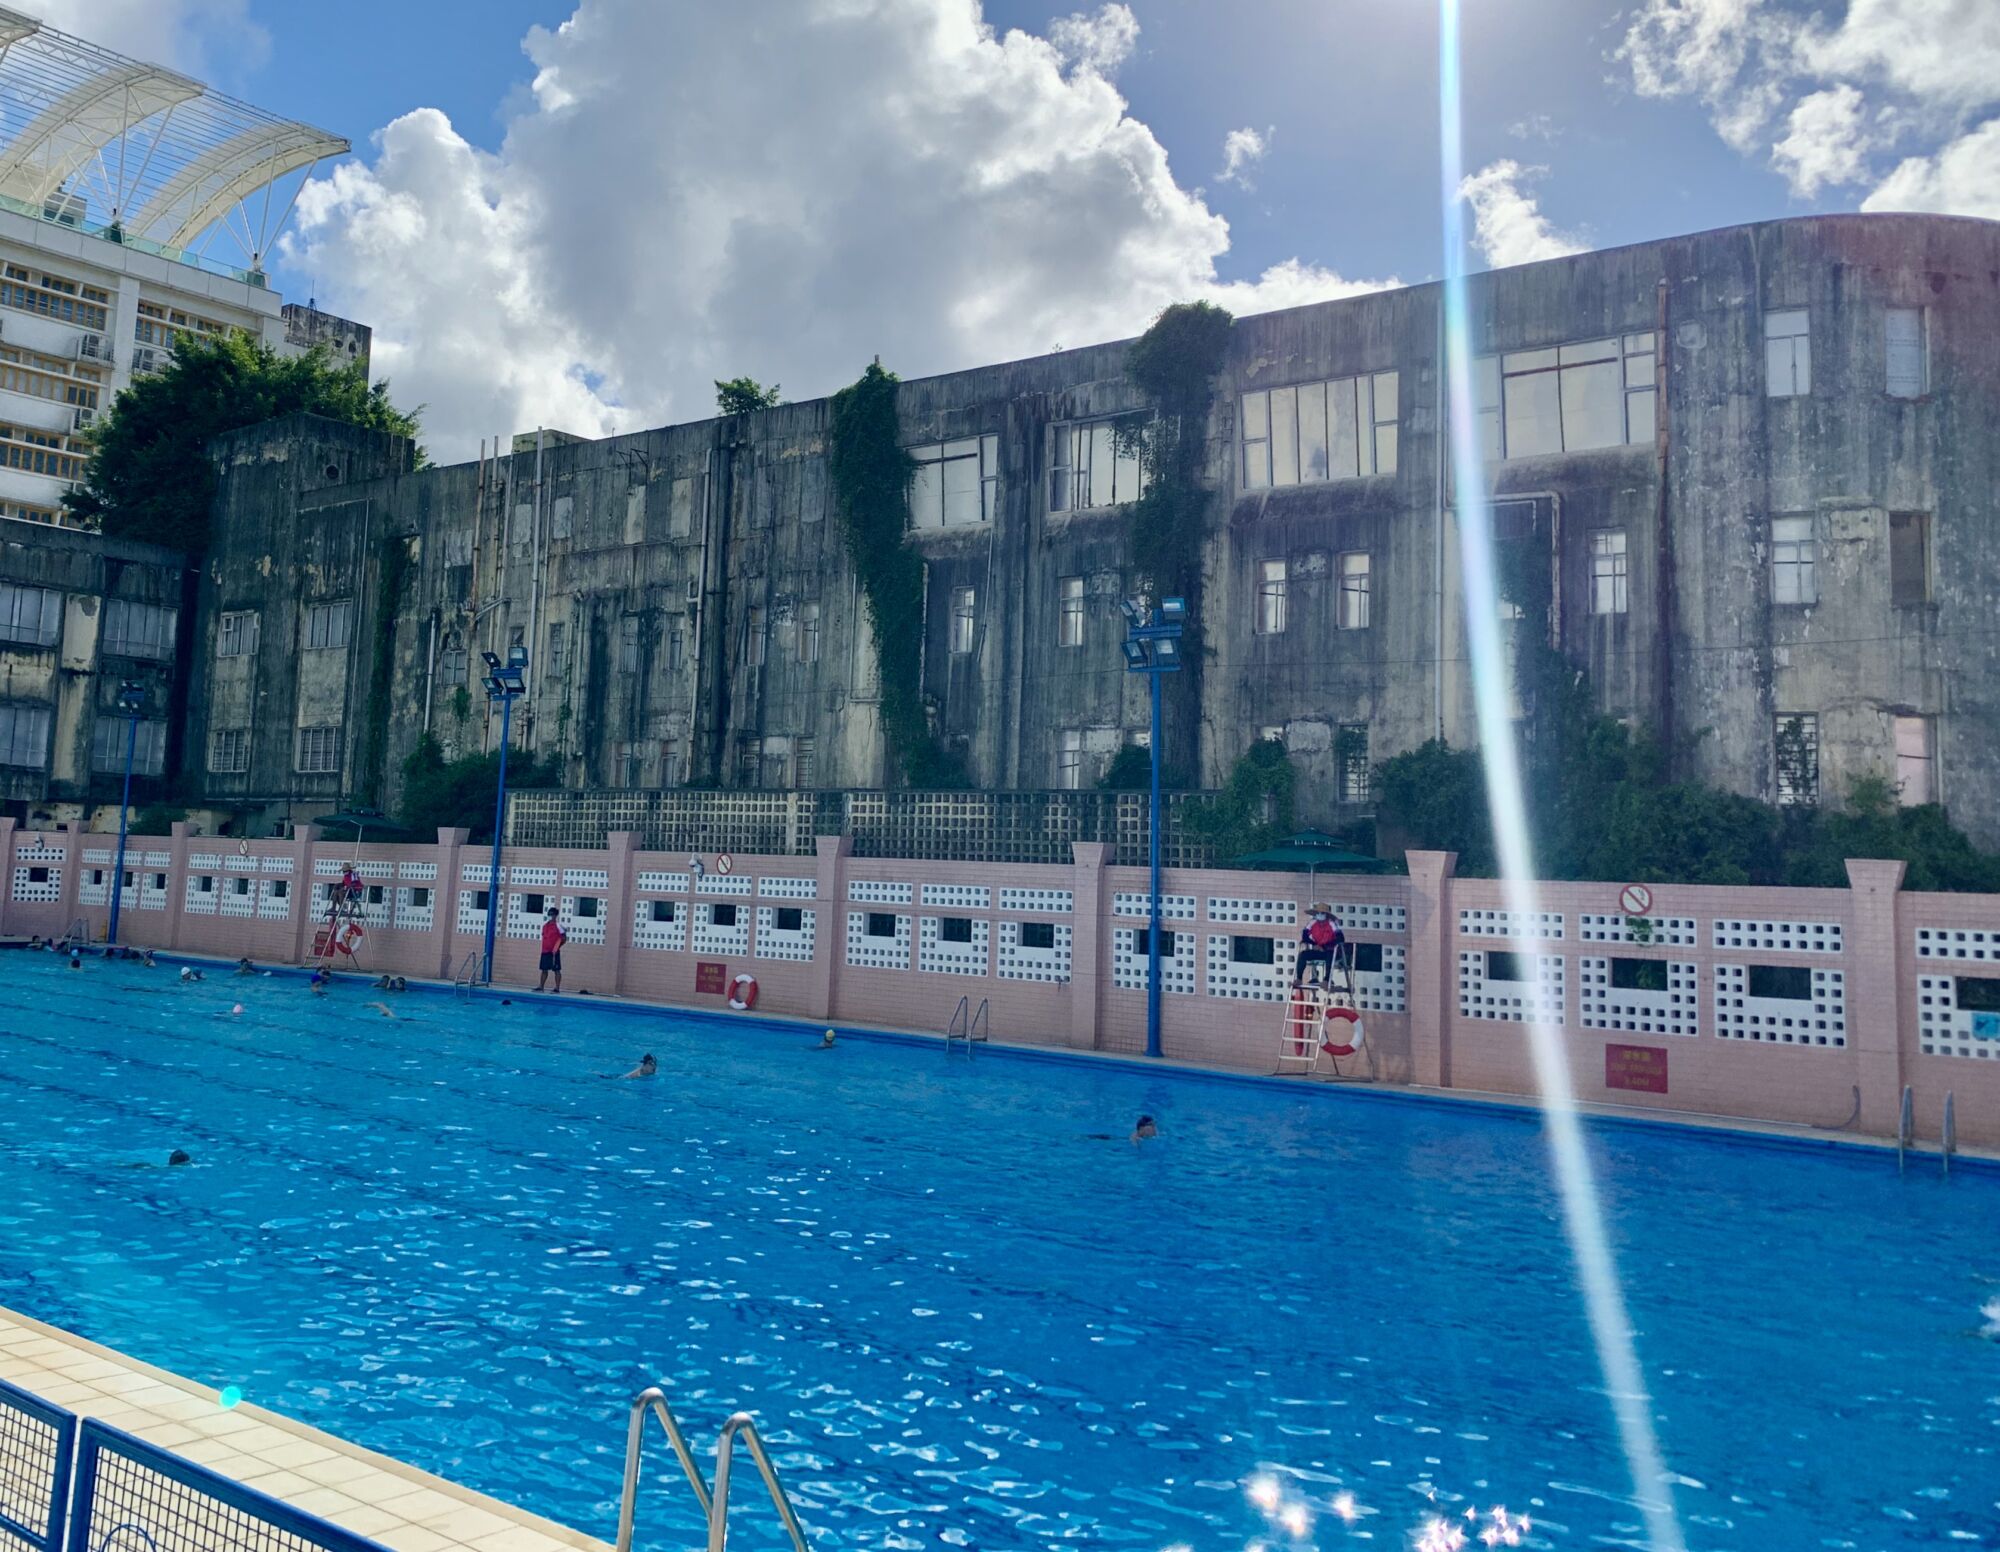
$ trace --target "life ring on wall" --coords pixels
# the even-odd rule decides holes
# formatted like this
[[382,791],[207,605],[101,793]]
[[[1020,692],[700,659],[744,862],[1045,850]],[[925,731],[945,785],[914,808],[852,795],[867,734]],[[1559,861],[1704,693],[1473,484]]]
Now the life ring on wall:
[[336,946],[341,953],[353,957],[355,945],[363,939],[365,934],[360,924],[350,921],[338,940]]
[[728,1000],[730,1008],[740,1011],[747,1011],[754,1008],[757,1000],[759,988],[755,978],[746,973],[740,973],[733,978],[731,993]]
[[[1363,1027],[1358,1012],[1350,1008],[1327,1008],[1325,1015],[1326,1022],[1322,1050],[1329,1056],[1342,1057],[1354,1054],[1363,1043]],[[1349,1026],[1344,1035],[1345,1043],[1341,1043],[1342,1036],[1336,1033],[1336,1021],[1344,1022]]]

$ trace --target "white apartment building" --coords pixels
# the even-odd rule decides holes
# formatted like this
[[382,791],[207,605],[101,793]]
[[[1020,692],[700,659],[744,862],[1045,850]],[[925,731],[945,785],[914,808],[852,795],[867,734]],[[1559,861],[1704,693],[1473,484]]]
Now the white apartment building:
[[49,28],[32,16],[0,6],[0,517],[61,523],[63,494],[82,477],[89,427],[133,377],[161,368],[182,336],[242,329],[283,352],[300,353],[318,343],[366,365],[368,330],[310,307],[286,306],[267,283],[261,265],[289,215],[291,199],[314,163],[347,151],[348,141],[214,92],[201,83]]

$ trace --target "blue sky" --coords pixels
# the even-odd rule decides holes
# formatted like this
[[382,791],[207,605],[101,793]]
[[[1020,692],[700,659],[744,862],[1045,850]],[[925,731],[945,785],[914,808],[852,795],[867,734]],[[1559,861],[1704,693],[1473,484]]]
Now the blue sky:
[[[465,457],[480,439],[543,423],[595,434],[706,414],[712,378],[747,372],[800,396],[832,390],[875,354],[910,375],[1133,333],[1165,302],[1201,294],[1247,312],[1433,277],[1441,268],[1434,5],[1425,0],[1092,0],[1079,11],[1022,0],[731,0],[156,0],[40,0],[56,24],[189,68],[262,105],[348,135],[358,153],[308,188],[273,276],[285,291],[371,323],[400,398],[425,402],[434,452]],[[2000,217],[2000,0],[1465,0],[1465,197],[1481,262],[1501,265],[1774,216],[1856,208],[1919,208]],[[1226,138],[1251,154],[1224,179]]]

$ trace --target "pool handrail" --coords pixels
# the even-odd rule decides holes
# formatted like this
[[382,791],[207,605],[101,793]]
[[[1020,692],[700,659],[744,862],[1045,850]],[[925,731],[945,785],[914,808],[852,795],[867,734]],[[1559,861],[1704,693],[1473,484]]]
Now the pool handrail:
[[983,997],[976,1011],[971,1008],[969,994],[961,996],[945,1034],[945,1051],[949,1056],[956,1041],[963,1040],[968,1056],[973,1055],[973,1043],[990,1039],[990,1000]]
[[[11,1411],[26,1419],[30,1427],[47,1431],[46,1502],[30,1504],[24,1490],[15,1502],[20,1509],[40,1508],[43,1525],[41,1531],[9,1514],[7,1501],[0,1497],[0,1532],[40,1552],[63,1552],[71,1494],[72,1468],[79,1422],[75,1413],[0,1379],[0,1410]],[[31,1479],[32,1465],[25,1466],[18,1453],[22,1430],[7,1431],[16,1448],[6,1483],[19,1491],[38,1485]]]
[[1957,1150],[1954,1091],[1948,1090],[1945,1097],[1942,1122],[1941,1143],[1942,1174],[1949,1177],[1952,1157]]
[[1896,1144],[1899,1174],[1904,1172],[1906,1151],[1914,1144],[1914,1114],[1913,1089],[1911,1085],[1905,1084],[1901,1093]]
[[705,1480],[661,1386],[651,1386],[634,1396],[630,1409],[615,1552],[631,1552],[635,1529],[636,1501],[647,1415],[657,1416],[694,1495],[708,1529],[709,1552],[722,1552],[726,1545],[731,1470],[736,1442],[740,1437],[766,1487],[795,1552],[811,1552],[803,1529],[750,1413],[739,1411],[728,1419],[717,1440],[714,1491]]

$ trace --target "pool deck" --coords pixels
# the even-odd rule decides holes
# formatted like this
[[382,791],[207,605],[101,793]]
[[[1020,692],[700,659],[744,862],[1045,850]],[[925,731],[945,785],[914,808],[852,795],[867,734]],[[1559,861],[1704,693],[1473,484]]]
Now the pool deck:
[[0,1378],[81,1415],[92,1417],[399,1552],[609,1552],[606,1543],[246,1402],[225,1410],[213,1390],[5,1308],[0,1308]]

